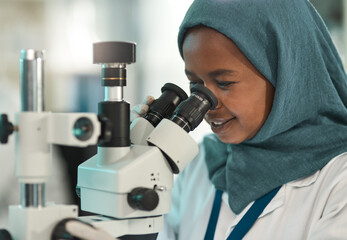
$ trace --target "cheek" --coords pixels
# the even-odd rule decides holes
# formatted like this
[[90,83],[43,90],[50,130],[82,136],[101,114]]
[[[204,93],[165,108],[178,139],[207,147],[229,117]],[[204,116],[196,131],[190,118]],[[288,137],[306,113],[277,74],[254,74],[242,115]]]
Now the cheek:
[[268,116],[271,109],[266,103],[266,100],[263,98],[259,99],[254,100],[256,101],[246,103],[241,110],[240,108],[240,122],[241,126],[245,128],[245,130],[249,132],[249,138],[254,137],[254,135],[258,132],[265,122]]
[[247,97],[248,96],[244,94],[242,98],[234,98],[235,100],[228,99],[223,101],[229,113],[237,118],[236,121],[239,127],[239,130],[243,132],[242,136],[243,134],[247,138],[253,137],[260,128],[261,128],[265,121],[268,114],[266,108],[265,104],[259,104],[264,101],[259,98],[254,96],[252,98],[251,96]]

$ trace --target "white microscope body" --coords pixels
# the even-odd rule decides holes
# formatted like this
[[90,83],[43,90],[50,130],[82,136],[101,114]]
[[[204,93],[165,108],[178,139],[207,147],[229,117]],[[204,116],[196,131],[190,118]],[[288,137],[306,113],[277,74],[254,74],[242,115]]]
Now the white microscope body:
[[[15,124],[9,123],[6,115],[1,115],[1,142],[6,144],[8,135],[15,131],[16,145],[16,175],[21,185],[21,206],[9,206],[9,231],[0,229],[0,240],[20,240],[77,239],[83,235],[78,229],[73,231],[67,230],[65,224],[70,221],[84,222],[88,227],[100,229],[112,238],[126,236],[135,237],[130,239],[155,239],[157,234],[163,227],[163,215],[170,211],[171,199],[171,190],[173,186],[173,173],[179,173],[198,153],[197,143],[186,133],[195,128],[201,121],[205,113],[216,106],[216,98],[205,88],[199,85],[188,99],[183,91],[172,84],[166,84],[162,89],[163,94],[151,108],[146,117],[136,119],[129,129],[129,104],[123,100],[123,88],[126,84],[125,64],[135,62],[135,44],[123,42],[104,42],[94,44],[94,63],[102,63],[102,84],[105,88],[105,101],[99,104],[99,114],[87,113],[53,113],[44,111],[43,90],[43,53],[31,50],[22,51],[21,62],[22,100],[22,112],[17,114]],[[95,213],[95,216],[78,217],[77,205],[57,205],[45,202],[45,184],[51,171],[51,144],[57,144],[80,147],[98,144],[98,154],[81,164],[78,169],[78,190],[80,194],[82,210]]]
[[[78,183],[81,193],[81,207],[83,210],[96,213],[113,218],[101,217],[103,222],[95,221],[95,217],[81,217],[80,219],[99,227],[108,221],[112,222],[116,221],[121,227],[110,226],[107,232],[115,237],[129,234],[133,235],[138,234],[149,234],[159,232],[163,227],[163,219],[162,215],[170,211],[171,199],[171,190],[173,186],[173,173],[165,155],[160,148],[166,149],[169,145],[170,150],[165,154],[170,154],[172,159],[179,163],[179,168],[183,169],[186,164],[195,157],[198,152],[198,147],[192,138],[180,127],[169,120],[164,119],[146,139],[155,146],[135,145],[126,150],[122,149],[120,154],[118,149],[112,149],[98,148],[98,154],[80,165],[78,171]],[[136,203],[129,204],[129,193],[142,190],[148,192],[143,194],[149,194],[158,195],[158,199],[138,207]]]

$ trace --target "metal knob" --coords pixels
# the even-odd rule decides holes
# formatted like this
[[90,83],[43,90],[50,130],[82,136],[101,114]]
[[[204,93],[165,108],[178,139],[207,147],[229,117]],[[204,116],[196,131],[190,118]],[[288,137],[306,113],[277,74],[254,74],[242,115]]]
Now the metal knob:
[[10,232],[4,229],[1,229],[0,232],[0,240],[13,240],[13,238],[12,238],[10,233],[8,233]]
[[132,190],[128,195],[128,202],[130,206],[134,209],[142,210],[147,211],[151,211],[155,209],[158,206],[159,202],[159,197],[156,191],[152,189],[144,188],[139,187]]
[[8,121],[8,116],[5,114],[1,114],[0,119],[0,142],[3,144],[7,143],[9,135],[11,135],[15,129],[15,128],[12,123]]

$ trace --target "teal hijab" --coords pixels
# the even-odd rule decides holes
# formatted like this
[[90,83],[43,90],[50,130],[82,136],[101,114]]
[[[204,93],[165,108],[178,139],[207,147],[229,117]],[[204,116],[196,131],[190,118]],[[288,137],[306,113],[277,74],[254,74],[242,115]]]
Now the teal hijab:
[[277,187],[294,180],[310,175],[325,166],[331,159],[339,154],[347,151],[347,82],[343,65],[326,27],[317,12],[308,0],[195,0],[189,9],[181,25],[178,37],[179,50],[182,56],[182,46],[185,34],[189,28],[199,25],[204,25],[220,32],[232,40],[252,63],[275,88],[275,96],[271,112],[263,126],[253,138],[240,144],[224,144],[214,134],[204,138],[203,143],[206,150],[206,162],[211,180],[217,188],[228,192],[230,208],[238,214],[250,203]]

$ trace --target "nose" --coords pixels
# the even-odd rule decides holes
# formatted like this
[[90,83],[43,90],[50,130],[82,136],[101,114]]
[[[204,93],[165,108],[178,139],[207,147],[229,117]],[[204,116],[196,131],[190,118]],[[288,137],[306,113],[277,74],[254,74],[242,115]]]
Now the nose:
[[207,115],[208,114],[215,111],[220,109],[222,105],[220,100],[217,98],[218,99],[218,103],[216,107],[213,109],[207,111]]

